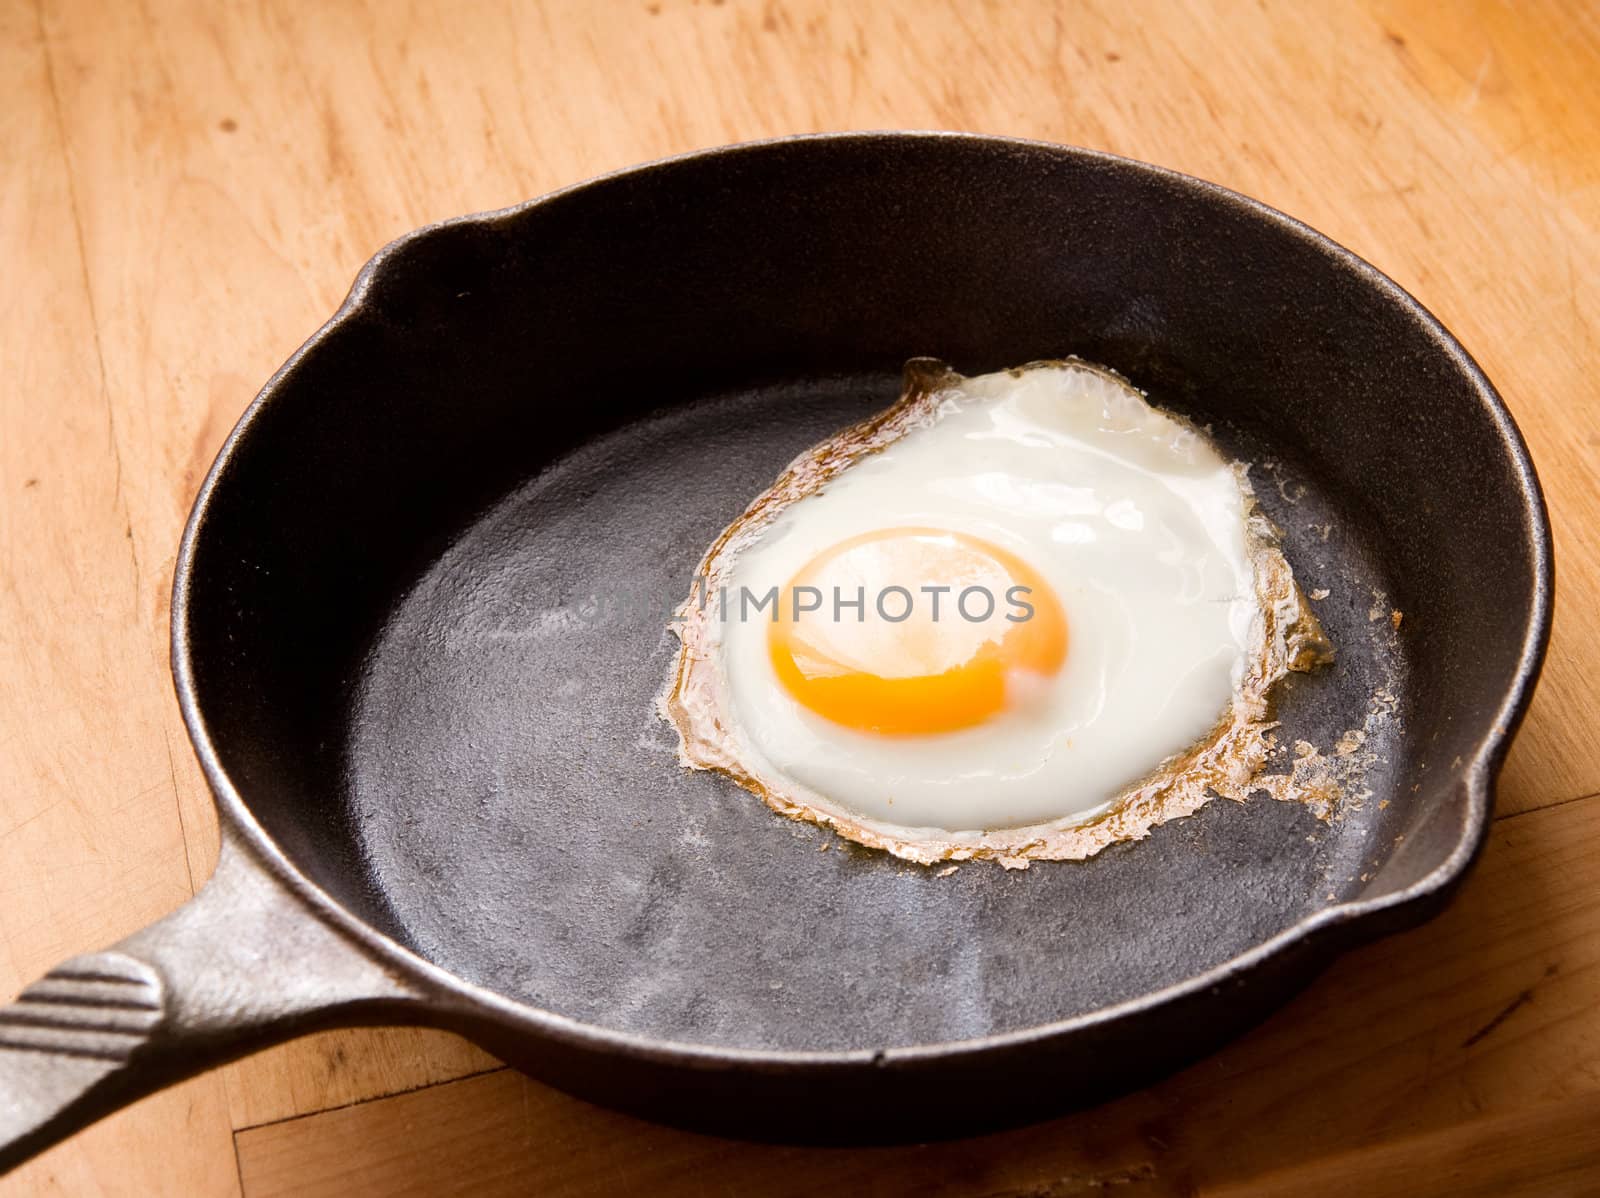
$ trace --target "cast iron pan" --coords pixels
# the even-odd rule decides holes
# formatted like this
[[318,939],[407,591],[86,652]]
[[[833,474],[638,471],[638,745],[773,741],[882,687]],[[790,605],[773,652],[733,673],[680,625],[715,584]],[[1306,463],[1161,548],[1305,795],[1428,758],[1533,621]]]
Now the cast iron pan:
[[[190,905],[111,950],[68,961],[0,1013],[0,1161],[10,1165],[102,1113],[171,1080],[312,1027],[394,1021],[453,1027],[535,1076],[608,1105],[719,1132],[817,1141],[925,1138],[979,1130],[1102,1098],[1205,1053],[1281,1002],[1343,948],[1430,917],[1454,890],[1485,837],[1494,774],[1533,685],[1549,627],[1552,564],[1543,500],[1521,438],[1491,386],[1449,333],[1389,279],[1316,233],[1249,199],[1175,173],[1085,150],[967,135],[869,134],[800,138],[700,153],[624,172],[516,208],[425,228],[379,253],[336,316],[271,380],[228,440],[201,491],[178,556],[173,607],[173,667],[184,716],[224,818],[218,875]],[[784,820],[722,777],[681,770],[651,706],[675,648],[665,622],[711,539],[800,449],[895,399],[903,361],[936,354],[968,374],[1071,353],[1114,367],[1256,465],[1257,490],[1341,652],[1336,666],[1285,689],[1283,735],[1327,747],[1389,692],[1397,712],[1372,732],[1371,796],[1324,824],[1298,803],[1223,801],[1083,863],[967,866],[947,879]]]

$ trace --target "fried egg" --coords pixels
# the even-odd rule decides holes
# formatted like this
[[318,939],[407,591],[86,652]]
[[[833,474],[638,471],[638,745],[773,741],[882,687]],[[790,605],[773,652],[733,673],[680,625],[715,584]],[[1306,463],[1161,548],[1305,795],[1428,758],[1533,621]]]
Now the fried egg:
[[1243,799],[1269,752],[1268,691],[1287,672],[1324,662],[1331,651],[1250,491],[1245,467],[1226,460],[1195,426],[1157,409],[1119,375],[1073,358],[968,379],[929,359],[908,364],[906,392],[895,406],[807,451],[711,545],[674,623],[681,644],[659,706],[678,734],[682,764],[726,773],[782,814],[827,825],[845,837],[921,863],[989,857],[1015,867],[1034,859],[1080,858],[1198,808],[1213,792]]

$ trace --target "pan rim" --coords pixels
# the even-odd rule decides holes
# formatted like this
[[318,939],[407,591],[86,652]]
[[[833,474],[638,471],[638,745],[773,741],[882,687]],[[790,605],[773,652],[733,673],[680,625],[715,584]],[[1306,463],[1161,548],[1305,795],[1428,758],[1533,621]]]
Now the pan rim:
[[[767,138],[693,150],[612,171],[503,208],[454,217],[420,227],[386,244],[361,268],[339,309],[271,375],[226,438],[197,493],[175,561],[171,610],[171,667],[181,715],[223,821],[245,838],[257,858],[308,910],[383,963],[401,970],[425,987],[425,1001],[443,1010],[461,1002],[513,1029],[584,1048],[694,1068],[755,1066],[783,1070],[825,1070],[966,1056],[1040,1043],[1161,1007],[1216,986],[1289,950],[1343,930],[1351,947],[1404,923],[1402,914],[1459,883],[1487,837],[1496,773],[1526,710],[1548,647],[1554,596],[1554,561],[1546,502],[1524,438],[1493,384],[1451,332],[1411,294],[1373,265],[1303,222],[1249,196],[1172,169],[1099,150],[1036,139],[944,130],[858,130]],[[595,186],[686,164],[765,153],[794,144],[865,144],[874,142],[1040,150],[1061,159],[1131,170],[1232,207],[1299,239],[1357,276],[1408,314],[1470,383],[1505,447],[1521,499],[1533,565],[1531,610],[1518,659],[1497,710],[1458,782],[1468,808],[1455,848],[1432,870],[1407,886],[1381,896],[1334,902],[1236,956],[1178,982],[1063,1019],[979,1037],[873,1049],[790,1050],[725,1046],[655,1038],[589,1023],[517,1001],[452,973],[396,941],[348,909],[298,868],[253,814],[220,761],[196,692],[190,641],[189,602],[195,556],[212,500],[238,447],[303,357],[362,311],[381,284],[385,263],[411,245],[459,225],[497,225]]]

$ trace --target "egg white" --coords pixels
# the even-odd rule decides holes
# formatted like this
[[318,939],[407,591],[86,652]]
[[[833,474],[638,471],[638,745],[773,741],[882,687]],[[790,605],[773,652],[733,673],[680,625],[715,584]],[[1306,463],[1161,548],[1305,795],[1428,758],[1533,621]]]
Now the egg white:
[[982,537],[1022,558],[1050,584],[1065,611],[1070,645],[1064,665],[1025,698],[979,726],[940,735],[886,736],[852,730],[805,709],[784,690],[771,666],[766,615],[740,619],[737,604],[684,605],[680,661],[663,709],[680,731],[685,763],[728,771],[786,813],[815,819],[919,861],[974,855],[1084,855],[1049,852],[1050,833],[1105,821],[1131,793],[1179,761],[1241,766],[1221,750],[1228,731],[1262,716],[1261,687],[1291,665],[1286,638],[1306,611],[1282,557],[1263,545],[1242,470],[1225,460],[1193,427],[1153,408],[1122,378],[1083,363],[1068,360],[968,379],[922,367],[928,382],[882,419],[845,432],[807,455],[728,530],[701,565],[709,588],[756,594],[785,585],[814,556],[851,536],[888,527],[935,527]]

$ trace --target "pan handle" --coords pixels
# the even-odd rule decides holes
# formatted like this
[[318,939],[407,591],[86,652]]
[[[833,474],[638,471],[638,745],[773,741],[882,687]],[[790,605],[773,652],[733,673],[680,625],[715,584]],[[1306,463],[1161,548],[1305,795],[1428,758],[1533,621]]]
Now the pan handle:
[[198,894],[174,913],[107,950],[71,958],[31,985],[11,1005],[0,1007],[0,1174],[112,1111],[167,1085],[272,1043],[320,1028],[387,1022],[415,1022],[425,999],[419,984],[388,969],[317,914],[226,827],[217,871]]

